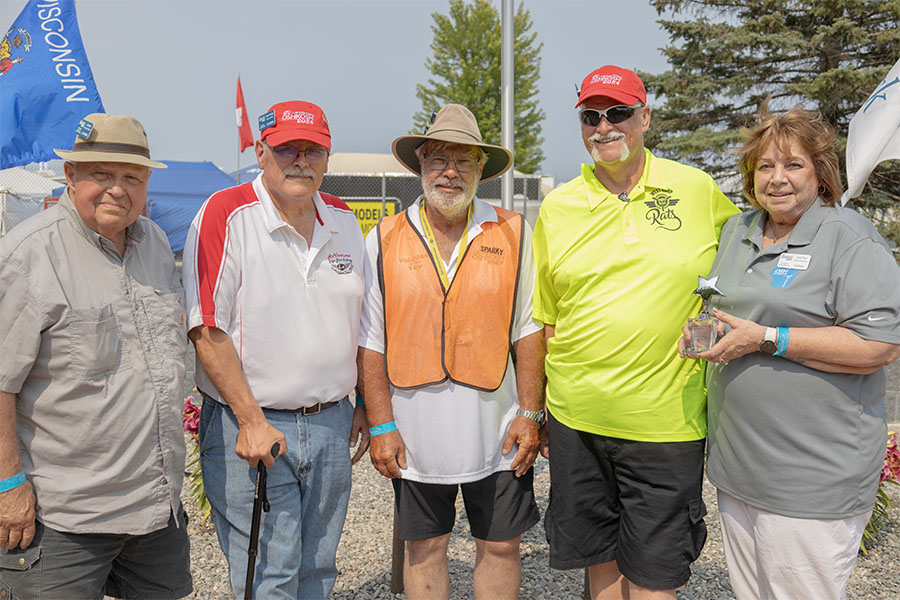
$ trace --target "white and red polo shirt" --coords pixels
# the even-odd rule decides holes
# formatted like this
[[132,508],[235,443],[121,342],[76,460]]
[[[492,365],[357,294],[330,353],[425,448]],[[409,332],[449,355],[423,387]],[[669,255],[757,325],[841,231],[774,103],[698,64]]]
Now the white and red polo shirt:
[[[343,398],[356,386],[356,354],[364,283],[363,266],[364,242],[358,222],[349,207],[337,197],[317,192],[314,196],[317,219],[309,248],[303,237],[281,217],[259,177],[252,182],[212,194],[195,217],[188,234],[183,257],[183,282],[186,292],[189,330],[202,324],[228,332],[237,351],[246,381],[261,408],[294,409]],[[224,402],[221,392],[213,386],[198,359],[196,367],[196,383],[201,390]]]

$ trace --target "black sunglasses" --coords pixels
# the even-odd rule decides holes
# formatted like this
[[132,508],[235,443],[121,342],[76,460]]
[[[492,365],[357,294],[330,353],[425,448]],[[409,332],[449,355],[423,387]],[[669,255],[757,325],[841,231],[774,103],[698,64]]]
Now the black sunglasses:
[[637,109],[643,106],[641,103],[633,106],[619,105],[610,107],[603,110],[588,108],[582,109],[579,113],[579,117],[582,124],[587,126],[596,127],[604,116],[610,124],[617,124],[625,121],[631,118]]

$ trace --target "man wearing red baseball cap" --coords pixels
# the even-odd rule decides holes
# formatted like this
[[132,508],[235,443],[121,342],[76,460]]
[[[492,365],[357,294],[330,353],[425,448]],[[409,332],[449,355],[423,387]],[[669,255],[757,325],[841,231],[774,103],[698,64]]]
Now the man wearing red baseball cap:
[[[352,211],[338,198],[318,191],[327,169],[332,137],[323,110],[310,102],[279,102],[259,118],[260,140],[254,145],[262,173],[252,182],[219,192],[205,203],[191,225],[184,254],[184,278],[188,308],[188,330],[197,352],[196,383],[203,396],[199,435],[204,482],[221,547],[228,560],[234,596],[243,597],[257,465],[261,460],[268,468],[268,499],[272,510],[262,516],[259,548],[252,597],[327,598],[337,575],[335,556],[349,501],[351,467],[366,450],[369,438],[363,408],[353,408],[348,397],[358,379],[355,362],[363,288],[363,235]],[[356,440],[363,436],[352,462],[347,449],[348,439]],[[277,442],[279,450],[277,460],[270,453]]]
[[533,318],[544,323],[549,348],[546,362],[548,425],[552,495],[545,519],[552,568],[589,568],[592,598],[675,598],[675,589],[686,583],[706,538],[701,494],[706,421],[703,370],[698,361],[681,361],[677,346],[681,325],[699,312],[700,299],[692,294],[698,276],[707,274],[714,259],[721,227],[737,210],[705,172],[657,157],[644,148],[643,133],[649,129],[650,115],[645,88],[639,77],[628,69],[607,65],[585,76],[576,103],[583,142],[593,162],[582,166],[580,176],[550,193],[543,202],[533,237],[537,276]]

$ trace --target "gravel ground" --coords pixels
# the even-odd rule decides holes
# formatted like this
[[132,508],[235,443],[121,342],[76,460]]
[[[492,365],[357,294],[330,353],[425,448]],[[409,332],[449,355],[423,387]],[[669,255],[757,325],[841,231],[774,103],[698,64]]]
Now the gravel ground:
[[[332,598],[339,599],[405,598],[390,592],[390,569],[392,530],[392,493],[390,483],[378,474],[365,457],[354,469],[353,486],[348,514],[338,554],[339,575]],[[520,599],[581,599],[583,584],[583,571],[551,571],[548,566],[548,551],[541,523],[524,535],[521,549],[523,572]],[[868,556],[860,556],[849,585],[847,597],[851,600],[900,600],[900,537],[895,531],[870,550]],[[692,578],[678,594],[680,600],[720,600],[734,598],[729,585],[720,533],[714,488],[706,481],[703,494],[709,510],[707,520],[709,535],[702,556],[694,565]],[[195,593],[189,597],[199,599],[229,598],[226,563],[217,543],[212,525],[199,519],[190,500],[185,501],[192,518],[189,528]],[[469,536],[461,499],[457,504],[458,520],[451,539],[450,558],[451,599],[473,598],[471,571],[474,563],[474,544]],[[540,457],[536,463],[535,491],[542,515],[548,503],[549,471],[547,462]],[[895,516],[900,518],[900,486],[892,486],[890,492]]]

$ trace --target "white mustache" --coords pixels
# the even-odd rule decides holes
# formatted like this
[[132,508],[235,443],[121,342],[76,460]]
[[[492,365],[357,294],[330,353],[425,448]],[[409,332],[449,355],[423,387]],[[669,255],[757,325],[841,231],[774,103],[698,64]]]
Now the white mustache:
[[315,172],[311,168],[291,167],[284,170],[285,176],[304,176],[308,177],[315,178]]
[[622,139],[625,137],[623,133],[619,132],[611,132],[606,134],[595,133],[588,138],[588,141],[594,143],[603,143],[617,140]]

